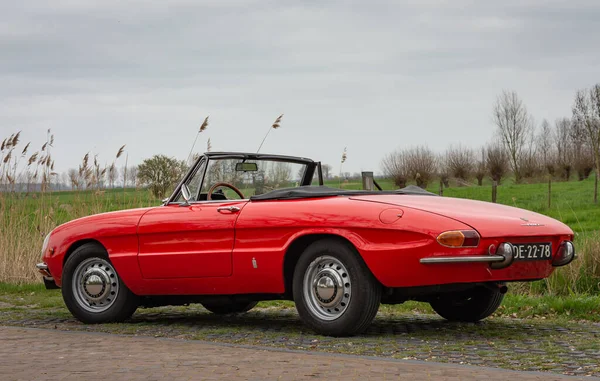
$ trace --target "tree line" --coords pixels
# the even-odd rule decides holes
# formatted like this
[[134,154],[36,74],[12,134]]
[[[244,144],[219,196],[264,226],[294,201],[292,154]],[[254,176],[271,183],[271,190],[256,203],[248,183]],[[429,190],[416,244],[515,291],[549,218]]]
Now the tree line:
[[[508,176],[512,175],[517,183],[541,177],[569,181],[575,175],[578,180],[587,179],[593,172],[600,173],[600,83],[586,89],[580,89],[575,93],[571,115],[560,118],[552,122],[544,119],[538,124],[516,92],[504,90],[497,98],[492,109],[492,119],[495,126],[494,136],[486,145],[476,148],[459,145],[449,146],[444,153],[436,153],[425,145],[398,149],[385,155],[380,163],[384,177],[391,178],[397,187],[405,187],[411,181],[424,188],[439,179],[443,186],[449,187],[451,178],[459,184],[469,184],[474,178],[480,186],[486,177],[500,184]],[[29,144],[19,148],[20,132],[4,139],[0,148],[0,190],[21,192],[70,189],[75,190],[147,186],[159,197],[163,197],[181,177],[198,155],[190,155],[187,161],[160,155],[155,155],[136,166],[127,165],[127,155],[123,163],[124,146],[120,147],[111,163],[101,165],[97,156],[85,155],[78,167],[61,174],[55,172],[51,150],[54,144],[54,137],[48,129],[46,141],[39,150],[31,153]],[[335,178],[330,164],[322,164],[325,179]],[[198,135],[207,128],[209,121],[206,117],[199,130]],[[360,174],[342,173],[341,167],[339,177],[352,178]],[[279,128],[281,115],[268,130]],[[594,200],[597,201],[597,175]],[[210,152],[210,138],[206,147]],[[345,150],[341,162],[345,161]]]
[[[434,152],[426,146],[409,147],[396,150],[385,155],[381,162],[381,168],[385,176],[392,179],[397,186],[403,187],[410,181],[424,188],[435,179],[439,179],[444,186],[449,186],[449,180],[453,178],[460,184],[466,184],[474,178],[480,186],[486,176],[500,184],[507,176],[512,175],[517,184],[529,179],[550,178],[569,181],[575,173],[578,180],[587,179],[595,169],[596,173],[600,172],[600,83],[590,88],[578,90],[575,94],[571,116],[560,118],[552,123],[544,119],[538,125],[521,98],[513,91],[504,91],[497,97],[492,110],[492,119],[495,126],[494,136],[489,143],[475,149],[461,145],[450,146],[446,151],[440,154]],[[593,200],[597,201],[597,189]]]

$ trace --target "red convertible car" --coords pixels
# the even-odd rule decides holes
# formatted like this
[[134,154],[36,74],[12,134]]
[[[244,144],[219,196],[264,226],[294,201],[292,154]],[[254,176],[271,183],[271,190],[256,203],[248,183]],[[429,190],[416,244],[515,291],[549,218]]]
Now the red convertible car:
[[572,230],[562,223],[545,216],[517,208],[470,200],[440,197],[415,187],[391,191],[351,191],[324,187],[320,163],[305,158],[274,155],[237,153],[207,153],[199,158],[162,206],[99,214],[71,221],[56,228],[46,237],[42,248],[43,262],[37,265],[48,287],[60,287],[67,307],[76,318],[86,323],[115,322],[129,318],[138,307],[198,303],[216,314],[240,313],[250,310],[261,300],[285,299],[294,301],[302,321],[319,333],[337,336],[357,334],[366,329],[376,315],[380,303],[395,304],[410,300],[428,302],[439,315],[450,320],[471,322],[486,318],[498,308],[507,289],[506,282],[536,280],[548,277],[555,267],[568,264],[575,256]]

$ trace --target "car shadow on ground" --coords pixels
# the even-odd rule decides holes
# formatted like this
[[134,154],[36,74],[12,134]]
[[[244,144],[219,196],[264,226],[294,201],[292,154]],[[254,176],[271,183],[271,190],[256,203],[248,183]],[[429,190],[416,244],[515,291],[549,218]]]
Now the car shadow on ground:
[[[568,326],[555,323],[531,322],[525,320],[492,318],[476,323],[460,323],[447,321],[434,315],[412,314],[380,314],[360,337],[372,338],[376,337],[405,336],[417,337],[423,340],[437,340],[448,338],[456,341],[473,339],[479,337],[524,341],[534,339],[538,341],[566,335],[599,334],[600,326]],[[196,310],[174,312],[162,307],[160,312],[141,310],[132,317],[128,324],[159,327],[184,326],[194,331],[213,330],[230,330],[234,332],[259,332],[295,335],[316,335],[304,324],[294,310],[259,309],[243,314],[217,315]]]

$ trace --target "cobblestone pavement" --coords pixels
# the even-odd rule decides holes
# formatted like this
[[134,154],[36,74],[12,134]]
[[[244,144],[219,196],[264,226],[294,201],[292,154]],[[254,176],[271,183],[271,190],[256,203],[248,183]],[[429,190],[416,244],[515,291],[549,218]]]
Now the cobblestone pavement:
[[253,348],[185,340],[175,340],[80,332],[70,332],[42,329],[31,329],[12,327],[0,327],[0,380],[104,380],[108,379],[129,380],[162,380],[168,378],[180,380],[291,380],[323,379],[366,380],[402,379],[447,381],[454,380],[541,380],[590,379],[582,377],[571,377],[531,372],[518,372],[478,367],[411,361],[378,359],[361,356],[337,355],[257,348]]
[[[302,324],[293,308],[258,308],[244,315],[218,316],[208,313],[197,304],[187,307],[169,307],[139,310],[129,322],[119,324],[85,325],[75,320],[65,308],[0,310],[0,325],[112,333],[183,339],[192,339],[222,343],[259,346],[264,348],[351,354],[386,359],[420,360],[437,363],[441,362],[528,371],[546,371],[546,378],[558,374],[578,376],[600,376],[600,324],[588,323],[574,323],[564,324],[493,318],[474,324],[451,323],[432,315],[404,314],[379,314],[365,335],[348,338],[333,338],[316,335]],[[264,362],[270,355],[266,354],[259,362]]]

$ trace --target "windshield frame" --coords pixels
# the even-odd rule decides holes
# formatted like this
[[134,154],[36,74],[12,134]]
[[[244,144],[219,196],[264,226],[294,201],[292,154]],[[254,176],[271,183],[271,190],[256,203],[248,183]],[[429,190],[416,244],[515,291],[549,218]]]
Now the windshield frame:
[[[211,160],[232,159],[252,160],[263,161],[285,162],[297,164],[301,164],[306,166],[306,170],[299,186],[310,186],[316,170],[318,172],[319,178],[319,184],[322,185],[322,174],[320,162],[314,162],[313,160],[306,158],[278,155],[225,152],[221,152],[209,153],[211,152],[201,155],[178,184],[169,198],[165,201],[163,205],[173,204],[171,203],[180,204],[174,200],[178,199],[181,192],[181,188],[183,184],[188,184],[190,180],[196,173],[199,168],[204,164],[204,168],[200,185],[200,190],[202,189],[206,175],[207,170]],[[194,201],[194,203],[199,202],[205,201]]]

